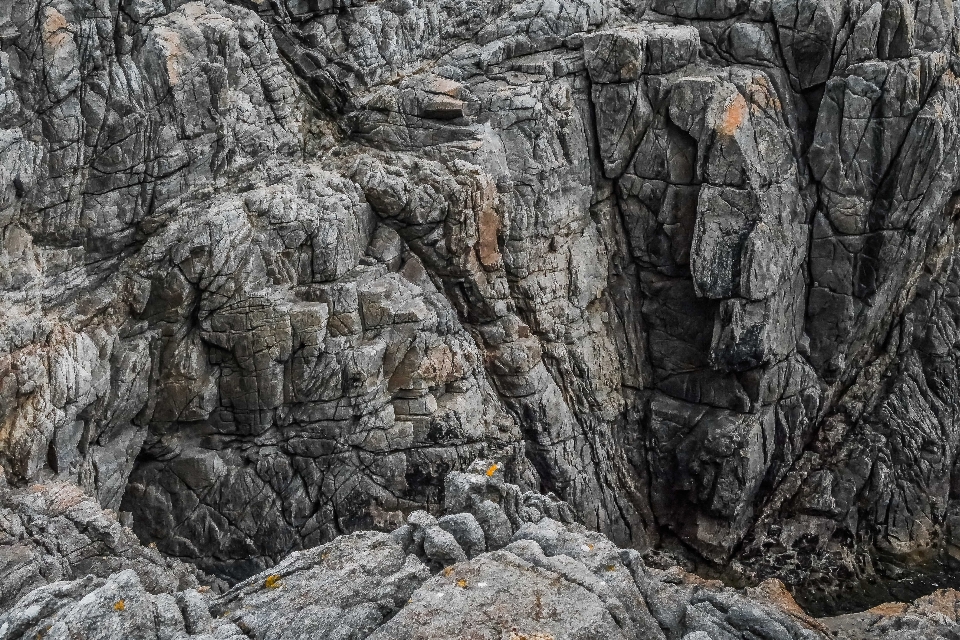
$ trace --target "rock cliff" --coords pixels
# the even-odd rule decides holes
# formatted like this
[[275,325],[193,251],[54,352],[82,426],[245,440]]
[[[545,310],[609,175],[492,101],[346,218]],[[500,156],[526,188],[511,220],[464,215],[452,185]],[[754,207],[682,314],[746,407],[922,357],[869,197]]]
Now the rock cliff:
[[[321,637],[459,636],[475,613],[534,593],[521,584],[560,585],[529,606],[578,611],[559,627],[505,631],[523,637],[807,638],[834,628],[793,611],[770,580],[778,579],[814,615],[849,613],[892,600],[927,599],[835,622],[904,635],[914,620],[956,624],[951,592],[930,592],[960,583],[960,373],[960,200],[960,15],[949,0],[7,0],[0,2],[0,463],[9,489],[0,567],[45,566],[1,588],[10,639],[47,623],[80,630],[88,597],[106,602],[124,589],[187,634],[271,634],[311,581],[330,581],[333,600],[315,600],[316,620],[352,620],[343,632],[317,628]],[[480,459],[514,492],[484,502],[451,495],[451,482]],[[451,591],[433,630],[431,594],[501,575],[505,592]],[[200,583],[213,586],[228,623],[213,623]],[[101,508],[119,513],[119,523],[82,524]],[[339,572],[363,573],[377,588],[345,583]],[[580,544],[604,547],[599,560],[569,551]],[[58,488],[47,498],[28,493],[34,483]],[[81,537],[110,532],[96,551]],[[340,557],[337,570],[322,568],[324,552]],[[645,567],[637,554],[664,559],[662,568]],[[656,573],[678,561],[685,577]],[[286,589],[260,588],[273,575]]]

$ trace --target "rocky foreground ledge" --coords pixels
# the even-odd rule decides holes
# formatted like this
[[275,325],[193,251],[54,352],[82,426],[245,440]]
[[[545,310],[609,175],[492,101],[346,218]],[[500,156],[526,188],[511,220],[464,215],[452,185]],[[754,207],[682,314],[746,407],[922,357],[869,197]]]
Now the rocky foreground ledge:
[[469,473],[452,473],[446,478],[443,516],[416,511],[394,532],[357,532],[317,547],[293,553],[277,565],[230,588],[185,564],[139,544],[133,532],[72,484],[44,484],[25,489],[0,489],[0,640],[230,638],[278,639],[462,639],[559,640],[563,639],[804,640],[831,637],[921,639],[960,638],[960,592],[943,590],[910,604],[890,603],[860,614],[820,619],[809,617],[776,579],[741,591],[695,576],[663,559],[616,546],[605,537],[574,522],[568,504],[502,481],[495,465],[476,464]]

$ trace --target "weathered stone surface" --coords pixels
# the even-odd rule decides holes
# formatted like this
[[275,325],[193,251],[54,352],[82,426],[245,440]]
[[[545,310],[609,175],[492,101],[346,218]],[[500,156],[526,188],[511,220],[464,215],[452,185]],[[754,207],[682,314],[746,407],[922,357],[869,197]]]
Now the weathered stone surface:
[[639,26],[597,31],[585,36],[583,40],[584,61],[591,80],[595,83],[622,83],[640,80],[643,76],[669,73],[696,61],[700,46],[699,33],[695,28],[650,24]]
[[[864,609],[890,599],[908,600],[955,583],[960,555],[958,323],[958,15],[949,0],[524,0],[480,1],[9,0],[0,4],[0,465],[10,486],[72,483],[121,516],[141,540],[234,584],[353,531],[376,528],[433,571],[452,564],[543,577],[559,570],[546,547],[514,539],[529,521],[577,522],[637,551],[668,549],[689,566],[743,584],[781,578],[814,613]],[[0,588],[5,603],[52,582],[94,575],[93,590],[120,575],[155,610],[161,555],[126,555],[125,533],[87,564],[68,553],[41,571],[30,543],[4,560],[24,581]],[[628,637],[647,623],[610,614],[610,600],[579,584],[555,602],[597,597],[583,623]],[[89,532],[70,508],[38,519],[57,523],[48,543],[79,544]],[[334,605],[386,633],[396,610]],[[18,497],[7,535],[26,541],[24,513],[51,511]],[[738,630],[755,614],[699,600]],[[75,587],[65,587],[56,609],[73,621]],[[726,634],[708,625],[683,629],[694,638]],[[451,617],[435,633],[459,633]],[[481,605],[464,591],[463,612]]]
[[403,607],[416,590],[431,575],[426,567],[415,555],[409,555],[385,533],[364,532],[338,538],[329,544],[293,554],[267,572],[251,577],[211,604],[218,618],[230,620],[252,638],[365,638]]
[[[171,592],[200,586],[198,579],[208,581],[208,577],[198,576],[190,566],[162,555],[155,549],[142,546],[132,531],[119,523],[113,513],[103,511],[96,501],[70,483],[33,486],[20,492],[0,484],[0,572],[5,577],[0,583],[0,610],[5,610],[31,592],[51,584],[62,584],[82,578],[87,585],[99,585],[112,574],[123,571],[125,580],[150,593]],[[59,596],[57,587],[45,592],[55,599],[68,597],[69,589]]]
[[821,621],[839,638],[870,640],[881,640],[899,638],[910,640],[925,638],[946,639],[956,637],[958,624],[958,593],[953,590],[938,590],[932,594],[918,599],[912,603],[891,602],[878,605],[865,612],[828,618]]
[[[66,639],[179,638],[267,638],[297,640],[309,638],[500,638],[504,637],[569,638],[696,638],[705,633],[709,638],[788,640],[822,639],[821,624],[803,614],[788,596],[769,585],[748,594],[702,580],[675,568],[666,571],[647,567],[638,551],[618,548],[606,538],[577,524],[563,523],[530,509],[516,514],[521,523],[505,548],[429,570],[426,562],[434,562],[426,548],[404,548],[404,533],[359,532],[308,550],[295,552],[267,571],[251,577],[219,596],[204,588],[198,590],[166,585],[148,592],[135,571],[128,568],[104,578],[89,576],[38,587],[0,614],[0,639],[11,640],[40,636]],[[424,531],[437,530],[436,519],[422,511],[413,513],[404,527]],[[483,485],[485,478],[452,474],[454,479]],[[501,483],[491,485],[515,493],[519,488]],[[443,519],[467,514],[447,513]]]

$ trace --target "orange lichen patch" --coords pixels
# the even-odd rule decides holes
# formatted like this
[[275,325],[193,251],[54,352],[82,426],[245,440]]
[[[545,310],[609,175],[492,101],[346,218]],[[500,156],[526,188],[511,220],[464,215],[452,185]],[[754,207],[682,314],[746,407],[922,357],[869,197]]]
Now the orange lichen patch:
[[745,120],[748,110],[748,106],[743,96],[738,94],[727,106],[723,115],[723,120],[718,129],[719,133],[726,136],[733,136]]
[[265,579],[264,583],[264,587],[268,589],[275,589],[281,587],[280,576],[275,574],[272,574]]
[[116,602],[113,606],[114,611],[121,612],[125,611],[125,601],[122,599]]
[[445,577],[449,577],[454,571],[454,567],[453,566],[449,566],[445,568],[444,568],[441,574]]
[[53,7],[47,7],[45,11],[45,17],[43,27],[43,38],[45,43],[51,47],[56,48],[63,44],[71,36],[68,30],[68,23],[65,16]]
[[460,588],[466,588],[468,584],[466,580],[462,578],[456,581],[456,586]]
[[868,612],[882,616],[895,616],[905,613],[908,608],[907,603],[897,602],[888,602],[876,606],[868,610]]
[[486,470],[485,475],[488,477],[492,477],[495,473],[498,470],[499,466],[498,464],[494,463]]

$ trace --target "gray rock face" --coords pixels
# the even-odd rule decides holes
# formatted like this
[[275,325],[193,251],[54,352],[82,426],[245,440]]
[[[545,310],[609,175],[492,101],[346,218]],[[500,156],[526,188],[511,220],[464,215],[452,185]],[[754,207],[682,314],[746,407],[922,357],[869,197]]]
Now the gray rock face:
[[[618,548],[604,536],[576,524],[559,522],[529,508],[521,513],[506,548],[479,552],[469,561],[454,540],[445,553],[462,556],[455,563],[427,568],[438,560],[429,550],[430,531],[440,530],[432,516],[417,511],[406,525],[390,534],[365,531],[342,536],[329,543],[292,554],[271,569],[251,577],[216,597],[209,588],[192,589],[168,584],[147,590],[135,569],[125,569],[102,579],[92,575],[36,588],[0,614],[0,639],[11,640],[40,636],[68,639],[175,638],[236,638],[304,640],[308,638],[580,638],[710,638],[786,640],[816,640],[824,626],[802,613],[788,595],[774,598],[775,585],[746,594],[680,571],[648,568],[638,551]],[[485,477],[467,478],[455,472],[451,477],[483,485]],[[492,488],[518,488],[490,481]],[[443,515],[448,519],[469,515],[464,512]],[[8,551],[0,545],[0,558]]]
[[[162,555],[155,549],[142,546],[131,530],[120,525],[114,514],[103,511],[97,503],[74,485],[64,483],[35,486],[25,491],[14,491],[0,485],[0,573],[5,577],[0,583],[0,610],[4,610],[33,591],[51,584],[62,585],[73,580],[81,580],[86,587],[103,584],[103,579],[122,572],[125,582],[154,593],[199,588],[201,579],[208,581],[208,577],[198,576],[190,566]],[[43,598],[68,598],[71,591],[50,587]]]
[[[948,586],[960,565],[957,288],[960,97],[957,11],[949,0],[461,0],[347,1],[7,0],[0,7],[0,465],[9,484],[73,483],[163,552],[251,590],[266,570],[341,543],[376,553],[376,580],[463,565],[480,577],[500,571],[515,581],[570,580],[549,606],[583,601],[582,618],[565,627],[572,637],[643,637],[652,627],[633,610],[636,588],[665,637],[796,636],[790,627],[720,600],[691,604],[709,623],[667,623],[644,586],[600,587],[593,567],[564,569],[547,531],[515,538],[531,522],[580,523],[626,549],[669,549],[691,567],[747,585],[780,577],[812,612],[862,608]],[[4,603],[40,587],[67,634],[83,628],[75,594],[128,588],[159,616],[182,616],[184,634],[235,633],[185,618],[190,605],[159,598],[192,587],[150,573],[164,558],[126,542],[126,532],[102,549],[41,559],[30,542],[4,560],[24,581],[0,587]],[[325,633],[403,634],[438,604],[417,598],[399,614],[407,578],[397,577],[392,592],[322,603]],[[21,496],[0,523],[12,540],[40,540],[22,518],[40,508]],[[85,545],[75,505],[43,516],[63,528],[48,543]],[[462,588],[454,612],[501,602]],[[365,528],[393,533],[383,538],[336,538]],[[452,612],[433,632],[461,633]],[[442,575],[416,584],[445,589],[452,577]],[[511,634],[561,633],[518,626]],[[693,603],[681,589],[664,598]]]

